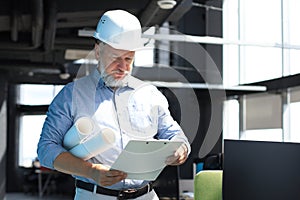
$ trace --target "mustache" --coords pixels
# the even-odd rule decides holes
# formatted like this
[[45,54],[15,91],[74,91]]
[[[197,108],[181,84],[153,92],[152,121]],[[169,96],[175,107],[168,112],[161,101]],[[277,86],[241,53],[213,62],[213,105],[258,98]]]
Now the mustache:
[[126,75],[130,73],[130,71],[126,70],[122,71],[124,70],[114,70],[110,72],[110,74],[121,73],[127,74]]
[[122,71],[123,70],[114,70],[109,73],[107,73],[104,71],[101,73],[102,77],[106,79],[109,77],[112,77],[113,74],[122,73],[126,74],[124,75],[126,76],[130,75],[130,71],[126,70]]

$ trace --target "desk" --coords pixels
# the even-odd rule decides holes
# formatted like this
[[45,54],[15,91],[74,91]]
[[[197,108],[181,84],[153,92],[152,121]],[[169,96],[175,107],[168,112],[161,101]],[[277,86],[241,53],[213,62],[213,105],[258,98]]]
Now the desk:
[[[36,173],[38,174],[38,187],[39,197],[42,197],[45,191],[49,185],[50,182],[54,175],[60,174],[59,173],[59,172],[47,169],[36,169],[35,172]],[[43,183],[42,175],[46,175],[47,176],[45,182]]]

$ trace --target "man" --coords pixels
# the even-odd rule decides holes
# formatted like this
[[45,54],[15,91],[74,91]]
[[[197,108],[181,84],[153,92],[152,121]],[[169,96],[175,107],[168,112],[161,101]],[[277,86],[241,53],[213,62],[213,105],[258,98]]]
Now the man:
[[[121,10],[106,11],[99,21],[94,36],[96,40],[95,47],[95,56],[98,61],[98,68],[89,75],[67,84],[55,98],[49,108],[38,146],[38,155],[41,165],[65,173],[73,175],[76,179],[76,192],[75,199],[135,199],[158,199],[158,198],[149,181],[126,179],[127,173],[109,168],[114,162],[122,150],[131,139],[147,139],[152,138],[184,141],[184,143],[173,155],[168,157],[166,161],[167,165],[179,165],[185,162],[190,151],[190,146],[187,139],[179,126],[170,115],[166,98],[153,86],[145,83],[131,76],[132,67],[135,51],[143,46],[141,40],[141,25],[137,18],[128,12]],[[115,132],[116,141],[113,148],[101,153],[86,161],[71,154],[63,145],[64,136],[77,119],[83,116],[90,116],[100,128],[109,128]]]

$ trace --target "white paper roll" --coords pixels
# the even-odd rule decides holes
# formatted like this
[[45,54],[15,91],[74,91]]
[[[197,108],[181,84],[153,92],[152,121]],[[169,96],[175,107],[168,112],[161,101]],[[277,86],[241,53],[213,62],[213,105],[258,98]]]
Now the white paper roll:
[[75,123],[68,131],[64,137],[63,146],[68,150],[80,143],[80,141],[87,137],[90,134],[94,131],[95,127],[95,125],[92,119],[88,117],[80,117]]
[[69,150],[69,152],[76,156],[85,160],[87,160],[102,152],[103,152],[111,147],[115,141],[115,133],[110,129],[106,128],[93,135],[76,146]]

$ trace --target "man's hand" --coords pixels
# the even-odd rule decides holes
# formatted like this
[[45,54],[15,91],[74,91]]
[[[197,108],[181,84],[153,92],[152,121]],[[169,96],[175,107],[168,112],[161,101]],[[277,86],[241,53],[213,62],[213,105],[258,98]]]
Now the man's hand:
[[172,156],[170,156],[167,158],[166,163],[168,165],[179,165],[183,164],[186,160],[188,156],[187,153],[188,155],[188,150],[185,144],[182,144],[175,152]]
[[127,174],[124,172],[116,170],[111,170],[107,167],[101,164],[93,164],[93,168],[92,177],[99,185],[104,186],[109,186],[121,181],[127,177]]
[[94,164],[83,160],[74,156],[70,153],[69,152],[66,152],[62,153],[55,159],[54,164],[55,169],[61,172],[74,175],[81,176],[93,179],[94,180],[100,185],[105,186],[109,186],[114,184],[126,178],[127,174],[123,172],[116,170],[110,170],[109,167],[104,166],[106,165],[98,164]]

